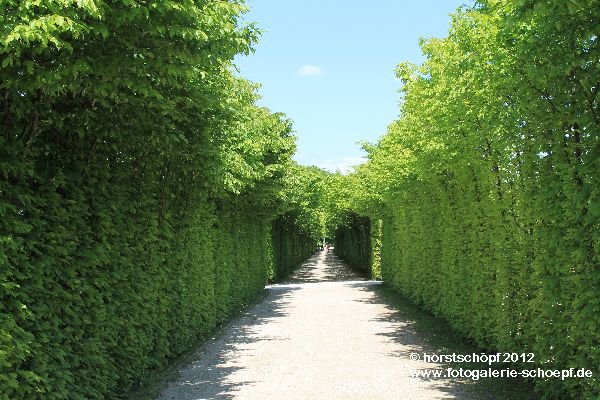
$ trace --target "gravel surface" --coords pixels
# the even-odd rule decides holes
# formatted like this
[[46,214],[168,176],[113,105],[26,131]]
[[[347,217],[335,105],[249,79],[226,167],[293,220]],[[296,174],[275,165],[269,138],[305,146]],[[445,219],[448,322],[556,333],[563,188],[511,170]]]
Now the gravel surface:
[[283,400],[302,399],[483,399],[471,385],[440,379],[427,379],[414,377],[410,374],[417,369],[440,367],[437,365],[408,359],[411,352],[435,352],[412,329],[409,322],[397,317],[397,311],[383,301],[373,289],[379,282],[367,281],[352,272],[332,253],[320,252],[313,256],[286,283],[268,286],[269,294],[264,300],[230,323],[219,336],[200,347],[189,364],[179,371],[179,378],[164,389],[157,400],[244,399],[279,399]]

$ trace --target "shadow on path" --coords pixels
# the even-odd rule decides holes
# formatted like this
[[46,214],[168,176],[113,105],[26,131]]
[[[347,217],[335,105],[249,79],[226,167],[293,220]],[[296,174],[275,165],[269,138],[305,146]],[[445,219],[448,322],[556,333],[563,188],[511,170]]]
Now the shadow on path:
[[235,358],[236,353],[242,351],[249,345],[261,342],[286,340],[287,338],[257,335],[256,331],[259,326],[272,323],[276,320],[288,316],[287,309],[291,294],[296,288],[283,288],[274,292],[270,292],[267,298],[247,311],[241,316],[230,322],[223,330],[222,335],[213,338],[202,345],[191,357],[194,361],[180,369],[178,381],[172,383],[163,391],[159,399],[186,400],[213,399],[233,399],[237,388],[256,383],[255,381],[230,381],[230,377],[240,371],[249,367],[236,363]]
[[[357,286],[358,290],[368,292],[369,296],[354,301],[376,305],[384,305],[386,310],[370,320],[374,322],[392,324],[394,330],[387,332],[378,332],[377,336],[382,336],[398,345],[387,356],[408,359],[415,353],[421,356],[425,353],[431,355],[469,355],[486,353],[450,327],[448,323],[416,305],[390,287],[383,285]],[[452,399],[528,400],[533,400],[538,398],[533,391],[533,386],[521,378],[480,378],[476,380],[465,378],[442,379],[431,376],[421,376],[414,378],[433,384],[434,388],[448,395]],[[432,369],[443,370],[451,369],[478,370],[499,370],[516,367],[506,364],[464,363],[434,363],[414,370],[421,372]]]
[[468,354],[481,352],[451,330],[447,324],[419,309],[379,282],[369,280],[348,268],[341,259],[330,252],[321,251],[314,255],[283,283],[269,286],[266,299],[247,310],[242,316],[233,320],[222,330],[222,334],[203,344],[191,357],[192,361],[179,369],[179,378],[163,390],[158,400],[243,399],[279,399],[300,400],[317,398],[332,399],[458,399],[462,400],[497,399],[531,399],[529,387],[516,382],[481,380],[432,378],[412,375],[415,371],[463,367],[473,369],[475,365],[453,365],[411,360],[411,354]]

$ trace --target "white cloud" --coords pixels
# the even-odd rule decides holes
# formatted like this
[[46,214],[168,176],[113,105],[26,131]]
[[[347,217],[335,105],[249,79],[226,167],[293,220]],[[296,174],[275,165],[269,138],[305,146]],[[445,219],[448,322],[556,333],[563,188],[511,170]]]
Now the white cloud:
[[296,72],[298,76],[305,77],[314,77],[323,76],[326,72],[321,68],[317,66],[313,65],[305,65],[298,68],[297,72]]
[[328,159],[316,162],[315,165],[321,168],[331,172],[336,172],[338,171],[344,174],[349,173],[354,171],[354,166],[361,164],[367,161],[367,159],[363,157],[341,157],[337,158]]

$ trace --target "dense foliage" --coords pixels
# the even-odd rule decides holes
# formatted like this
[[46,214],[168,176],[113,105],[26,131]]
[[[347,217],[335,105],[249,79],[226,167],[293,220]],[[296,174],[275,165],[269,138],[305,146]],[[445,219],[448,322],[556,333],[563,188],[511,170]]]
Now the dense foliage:
[[336,226],[333,233],[335,253],[344,259],[350,267],[363,273],[368,276],[372,274],[372,261],[373,253],[371,235],[371,220],[367,217],[351,212],[344,215],[343,222]]
[[284,177],[284,190],[281,195],[282,201],[286,207],[285,212],[280,213],[274,221],[272,230],[274,249],[275,269],[270,277],[271,281],[285,278],[296,267],[316,250],[318,241],[324,236],[325,217],[326,213],[322,199],[326,190],[325,179],[328,174],[324,171],[316,167],[290,164]]
[[[545,398],[594,398],[600,391],[600,123],[598,111],[598,93],[600,89],[600,48],[598,38],[600,3],[596,0],[553,2],[525,0],[497,1],[482,1],[473,9],[465,9],[455,14],[448,38],[425,40],[421,44],[427,60],[421,65],[400,64],[396,74],[403,81],[401,115],[377,145],[367,146],[369,161],[334,188],[348,198],[344,207],[381,223],[381,273],[384,279],[410,298],[448,320],[457,329],[488,349],[535,353],[537,363],[545,368],[586,368],[593,371],[593,379],[537,379],[536,387]],[[339,229],[347,233],[349,228],[341,224]]]
[[313,166],[307,166],[291,165],[285,178],[285,190],[283,194],[284,202],[288,208],[286,212],[282,214],[274,221],[273,230],[273,238],[280,237],[274,249],[276,270],[271,279],[275,280],[284,278],[305,259],[314,252],[317,247],[317,241],[326,236],[326,219],[328,214],[323,199],[327,192],[327,181],[329,174],[325,171]]
[[274,269],[272,273],[269,277],[272,281],[280,280],[287,277],[292,271],[311,255],[312,255],[317,247],[317,242],[318,238],[313,236],[299,226],[297,219],[297,210],[283,215],[274,220],[272,229]]
[[327,190],[322,200],[327,210],[326,229],[334,240],[335,253],[346,261],[350,267],[365,275],[375,279],[381,279],[380,257],[381,237],[381,221],[375,217],[381,211],[383,204],[375,199],[378,195],[374,188],[370,187],[371,182],[367,181],[359,174],[344,175],[338,173],[327,176]]
[[337,229],[334,238],[334,246],[337,254],[345,260],[351,268],[370,274],[371,268],[371,262],[370,219],[356,215],[349,216],[349,225],[344,229]]
[[51,0],[0,1],[0,399],[116,399],[147,375],[185,350],[255,296],[269,279],[282,278],[315,249],[317,238],[328,236],[325,226],[334,226],[336,250],[356,268],[370,269],[407,296],[450,321],[451,325],[488,349],[535,353],[538,364],[546,368],[586,368],[593,371],[593,379],[537,380],[538,390],[547,398],[591,398],[600,392],[600,129],[597,98],[600,88],[599,1],[487,0],[455,14],[448,38],[421,42],[427,61],[422,65],[401,64],[396,73],[403,83],[401,115],[377,145],[365,145],[370,160],[350,176],[330,175],[316,168],[299,167],[290,160],[296,147],[289,120],[256,105],[256,86],[233,74],[233,56],[250,52],[259,32],[237,22],[246,8],[238,1]]
[[189,347],[254,296],[279,269],[289,269],[314,249],[316,241],[301,219],[274,219],[299,207],[287,199],[303,187],[289,185],[295,147],[290,123],[281,115],[256,106],[256,87],[233,74],[231,60],[236,54],[249,52],[258,32],[252,27],[237,24],[244,7],[239,2],[175,0],[169,2],[70,0],[38,1],[0,1],[0,399],[106,399],[119,397],[149,373]]

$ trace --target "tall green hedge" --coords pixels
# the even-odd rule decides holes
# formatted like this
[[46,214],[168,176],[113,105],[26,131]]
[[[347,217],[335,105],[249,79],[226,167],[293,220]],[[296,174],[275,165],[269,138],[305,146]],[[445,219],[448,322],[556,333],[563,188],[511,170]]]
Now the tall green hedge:
[[[173,202],[166,208],[171,215],[161,221],[159,203],[132,198],[118,202],[113,194],[105,193],[107,204],[101,211],[91,212],[93,202],[101,203],[100,192],[94,191],[94,198],[75,202],[68,199],[49,204],[46,198],[38,216],[26,219],[31,226],[24,235],[12,236],[13,246],[5,248],[5,262],[2,271],[12,277],[12,284],[3,284],[3,336],[2,399],[101,399],[118,397],[147,374],[163,366],[172,357],[186,350],[237,309],[246,304],[264,287],[273,263],[269,220],[247,212],[217,211],[212,203],[198,196],[188,210]],[[294,243],[282,233],[275,238],[277,242]],[[111,191],[118,189],[112,181]],[[87,218],[95,218],[92,225]]]
[[317,238],[299,227],[297,222],[297,217],[292,213],[286,213],[273,221],[272,226],[272,237],[274,262],[274,268],[271,274],[270,279],[274,281],[285,278],[306,259],[316,251],[317,245]]
[[600,83],[598,27],[600,23],[599,1],[553,2],[523,0],[487,1],[455,13],[448,38],[424,40],[421,45],[427,60],[421,65],[401,64],[396,71],[403,84],[400,119],[391,124],[386,135],[375,145],[366,145],[369,161],[335,187],[339,197],[347,198],[343,207],[382,222],[381,271],[384,280],[418,303],[448,320],[452,326],[484,347],[494,350],[535,353],[535,367],[546,369],[588,368],[594,377],[583,379],[536,379],[536,386],[543,399],[596,399],[600,390],[600,129],[598,105]]
[[369,276],[375,275],[372,270],[372,263],[373,253],[371,237],[371,220],[367,217],[360,216],[354,213],[350,213],[346,215],[344,223],[337,226],[335,230],[334,241],[334,247],[335,253],[346,261],[350,267]]
[[297,254],[273,256],[279,242],[294,243],[298,236],[272,235],[272,220],[292,207],[286,196],[295,145],[290,123],[281,115],[256,106],[256,86],[234,75],[231,61],[236,54],[249,52],[258,32],[251,26],[241,26],[237,20],[245,8],[240,2],[175,0],[168,2],[90,1],[9,1],[0,3],[0,400],[104,399],[121,398],[136,383],[196,342],[260,291],[279,262]]
[[286,277],[307,258],[315,252],[318,242],[325,236],[325,213],[323,199],[326,189],[326,178],[329,174],[317,167],[294,165],[285,176],[286,188],[284,194],[286,210],[274,219],[272,225],[272,239],[275,264],[270,277],[273,281]]

